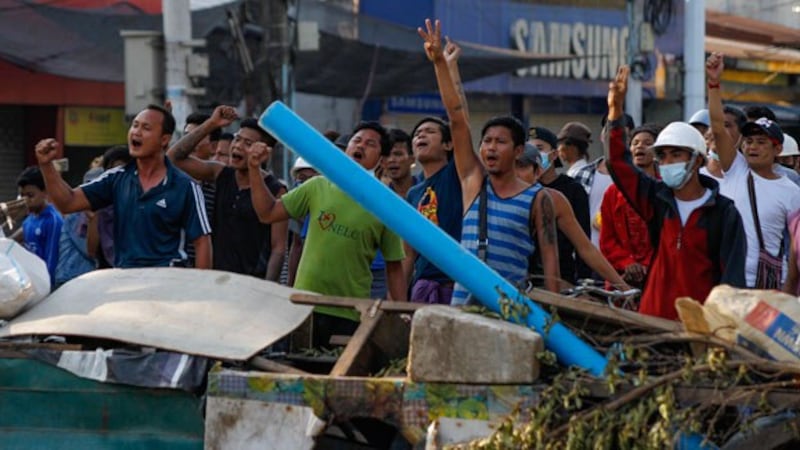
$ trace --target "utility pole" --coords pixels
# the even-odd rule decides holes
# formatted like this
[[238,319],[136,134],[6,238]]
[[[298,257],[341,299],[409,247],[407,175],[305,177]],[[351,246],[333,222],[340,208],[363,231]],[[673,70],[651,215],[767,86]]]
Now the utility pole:
[[[294,87],[291,56],[294,42],[295,24],[298,5],[296,0],[259,0],[253,9],[259,10],[258,21],[263,30],[263,38],[258,60],[265,63],[266,69],[259,76],[259,83],[263,88],[261,93],[269,93],[269,98],[260,99],[266,103],[263,107],[275,100],[281,100],[291,108],[294,108]],[[283,152],[275,152],[271,165],[284,179],[288,180],[290,166],[293,160],[288,148],[282,146]]]
[[705,38],[705,0],[685,0],[684,23],[684,109],[684,120],[689,120],[692,114],[698,110],[705,108],[705,75],[704,62],[705,52],[704,48]]
[[194,110],[194,102],[190,96],[191,83],[187,73],[187,63],[192,52],[191,45],[191,38],[192,34],[191,25],[190,0],[162,0],[163,25],[165,45],[166,72],[165,81],[166,86],[165,93],[165,99],[171,102],[173,115],[176,121],[176,131],[181,132],[185,124],[186,117]]
[[[634,63],[641,50],[641,29],[643,21],[643,0],[627,0],[627,6],[629,34],[627,56],[627,63],[631,69],[635,69]],[[638,74],[632,70],[628,83],[628,89],[626,95],[625,111],[632,117],[635,125],[642,125],[642,82]]]

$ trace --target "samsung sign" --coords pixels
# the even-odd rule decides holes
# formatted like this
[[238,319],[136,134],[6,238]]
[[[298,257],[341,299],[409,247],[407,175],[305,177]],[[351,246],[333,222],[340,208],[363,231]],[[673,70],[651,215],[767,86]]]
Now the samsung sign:
[[[499,0],[433,0],[435,4],[435,17],[442,18],[442,30],[453,39],[502,48],[508,48],[532,54],[564,56],[566,60],[542,64],[532,61],[531,66],[509,73],[468,82],[465,86],[468,92],[486,92],[484,93],[605,98],[608,88],[607,80],[612,79],[619,65],[627,62],[629,37],[627,13],[624,8],[599,8],[599,0],[573,0],[568,5],[542,4],[533,1]],[[656,52],[677,60],[683,51],[683,2],[673,0],[669,24],[662,34],[653,34],[653,51],[639,57],[646,57],[649,69],[645,75],[651,79],[658,64]]]
[[619,65],[627,62],[628,26],[617,27],[579,22],[567,23],[557,22],[529,21],[521,18],[512,22],[510,31],[512,46],[515,50],[537,54],[574,56],[568,60],[544,64],[517,70],[516,74],[521,77],[530,77],[534,76],[594,80],[607,80],[613,78]]

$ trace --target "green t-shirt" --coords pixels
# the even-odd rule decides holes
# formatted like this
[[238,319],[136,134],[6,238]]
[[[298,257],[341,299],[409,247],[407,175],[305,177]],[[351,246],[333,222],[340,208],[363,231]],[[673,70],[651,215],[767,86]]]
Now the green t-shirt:
[[[372,279],[370,266],[379,248],[386,261],[401,261],[404,256],[401,238],[380,222],[377,218],[354,201],[343,191],[324,177],[319,176],[311,179],[284,195],[281,200],[288,214],[294,218],[302,218],[309,214],[309,226],[295,281],[296,288],[326,295],[361,298],[369,298]],[[355,310],[331,307],[318,307],[317,311],[358,321],[359,315]]]

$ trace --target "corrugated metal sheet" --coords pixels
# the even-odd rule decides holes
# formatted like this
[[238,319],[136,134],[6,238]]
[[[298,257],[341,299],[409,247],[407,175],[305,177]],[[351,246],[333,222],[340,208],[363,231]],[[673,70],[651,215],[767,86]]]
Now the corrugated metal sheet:
[[7,449],[144,449],[150,450],[167,449],[202,449],[204,429],[200,398],[180,391],[149,389],[99,383],[74,376],[66,372],[35,360],[0,358],[0,447]]

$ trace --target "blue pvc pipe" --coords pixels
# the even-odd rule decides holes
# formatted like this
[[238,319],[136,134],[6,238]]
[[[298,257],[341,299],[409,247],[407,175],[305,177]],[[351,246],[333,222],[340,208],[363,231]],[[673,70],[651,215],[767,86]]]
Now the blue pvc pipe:
[[415,249],[449,276],[463,285],[487,308],[500,313],[499,291],[503,292],[508,298],[525,304],[531,309],[526,319],[527,323],[543,336],[546,346],[554,352],[563,364],[579,366],[598,377],[604,376],[607,360],[590,346],[575,336],[560,323],[555,323],[545,332],[550,316],[506,280],[461,246],[447,234],[412,208],[408,203],[385,186],[282,103],[275,102],[265,110],[259,120],[260,126],[266,130],[303,158],[410,244]]

